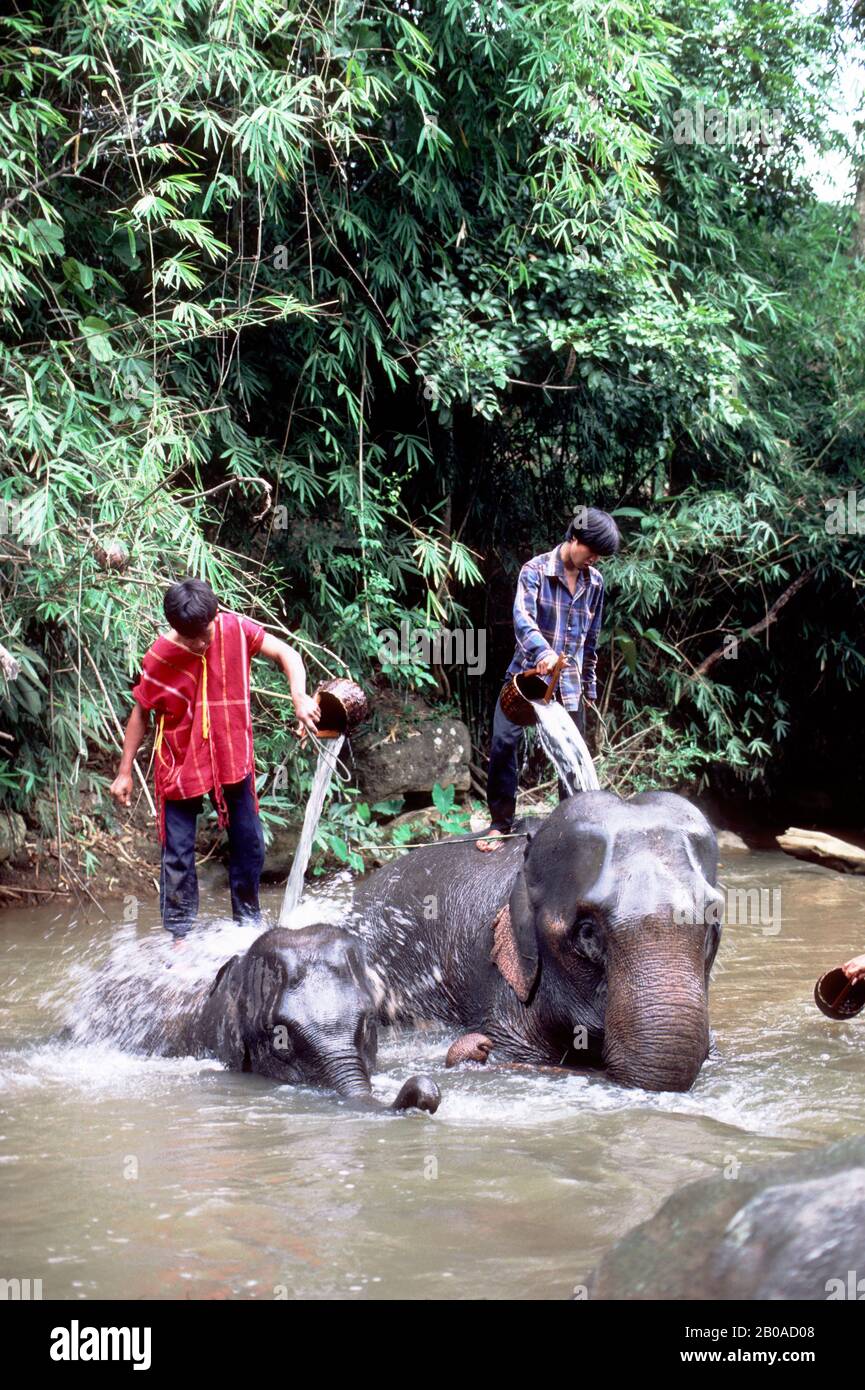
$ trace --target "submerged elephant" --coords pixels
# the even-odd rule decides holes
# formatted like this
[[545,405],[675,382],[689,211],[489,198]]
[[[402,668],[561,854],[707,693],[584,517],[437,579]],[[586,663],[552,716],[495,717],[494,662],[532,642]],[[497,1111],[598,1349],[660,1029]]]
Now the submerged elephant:
[[719,942],[721,897],[716,888],[717,850],[714,832],[701,812],[672,793],[644,793],[626,801],[609,792],[591,791],[566,799],[533,833],[508,841],[493,854],[479,854],[472,840],[453,840],[415,850],[359,885],[354,899],[369,965],[379,974],[385,993],[379,1016],[386,1021],[436,1019],[467,1030],[450,1048],[448,1062],[495,1058],[522,1063],[603,1067],[614,1081],[651,1090],[687,1090],[692,1086],[709,1051],[708,980]]
[[[325,1087],[363,1108],[382,1109],[371,1095],[370,1074],[375,1065],[377,1045],[375,1007],[367,978],[362,951],[357,940],[339,928],[322,925],[297,930],[275,929],[262,933],[244,954],[235,956],[221,967],[207,997],[174,1029],[170,1040],[162,1035],[160,1051],[197,1056],[215,1056],[232,1070],[251,1072],[285,1083]],[[390,1109],[400,1111],[414,1107],[434,1114],[441,1100],[439,1089],[428,1076],[414,1076],[404,1083]]]

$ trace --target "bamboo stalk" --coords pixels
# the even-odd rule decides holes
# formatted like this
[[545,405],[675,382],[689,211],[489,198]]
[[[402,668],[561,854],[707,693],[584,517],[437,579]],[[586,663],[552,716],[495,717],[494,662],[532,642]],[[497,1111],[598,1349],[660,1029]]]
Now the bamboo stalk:
[[[122,748],[123,731],[115,713],[103,681],[95,662],[86,645],[83,649],[89,661],[106,702],[108,710],[120,736],[120,744]],[[144,776],[135,758],[133,759],[133,767],[138,776],[151,811],[154,817],[156,816],[156,809]]]

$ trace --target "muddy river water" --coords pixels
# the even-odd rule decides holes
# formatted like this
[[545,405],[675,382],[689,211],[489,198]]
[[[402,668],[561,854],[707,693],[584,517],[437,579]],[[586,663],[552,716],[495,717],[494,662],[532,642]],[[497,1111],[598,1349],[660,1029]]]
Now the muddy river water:
[[[135,1008],[134,1000],[97,997],[94,971],[110,953],[139,953],[163,973],[170,954],[151,904],[129,925],[113,905],[101,916],[55,906],[6,912],[0,921],[0,1277],[41,1279],[45,1298],[568,1298],[611,1243],[690,1179],[745,1170],[756,1162],[865,1131],[865,1017],[835,1025],[815,1010],[811,993],[818,974],[865,949],[865,878],[855,879],[769,853],[725,856],[720,875],[742,921],[726,929],[711,992],[711,1017],[717,1048],[689,1095],[618,1090],[598,1075],[443,1069],[448,1036],[440,1030],[382,1034],[375,1092],[388,1101],[411,1072],[432,1072],[444,1095],[437,1115],[378,1116],[352,1113],[330,1096],[224,1072],[216,1062],[144,1058],[104,1040],[106,1015]],[[213,920],[200,929],[197,949],[210,970],[250,938]],[[91,1022],[103,1041],[57,1042],[55,1034],[70,1021],[85,1039]],[[203,915],[224,911],[225,898],[204,895]],[[264,898],[275,921],[280,894]]]

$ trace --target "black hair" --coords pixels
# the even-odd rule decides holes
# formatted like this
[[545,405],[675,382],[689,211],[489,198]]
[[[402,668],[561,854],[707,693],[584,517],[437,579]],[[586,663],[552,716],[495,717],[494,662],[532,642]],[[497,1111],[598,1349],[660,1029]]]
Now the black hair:
[[564,538],[566,542],[576,541],[586,545],[597,555],[611,555],[617,553],[621,544],[621,534],[613,518],[607,513],[598,509],[582,507],[578,510],[568,527]]
[[199,579],[188,578],[171,585],[164,596],[164,612],[166,618],[176,632],[187,638],[199,638],[216,616],[219,602],[209,584]]

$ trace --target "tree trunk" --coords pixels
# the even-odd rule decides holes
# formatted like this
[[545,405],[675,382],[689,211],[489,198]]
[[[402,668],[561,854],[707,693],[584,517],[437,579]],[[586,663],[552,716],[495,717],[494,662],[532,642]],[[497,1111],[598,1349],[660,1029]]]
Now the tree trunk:
[[865,850],[826,833],[790,827],[783,835],[776,837],[781,849],[795,857],[817,863],[841,872],[865,874]]

